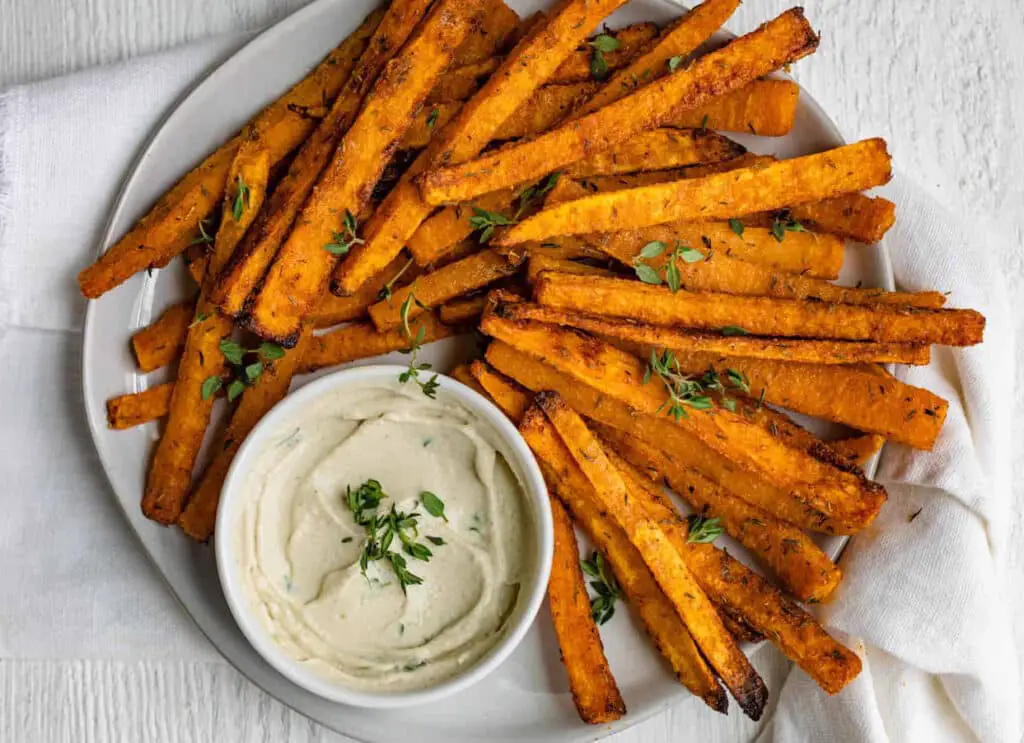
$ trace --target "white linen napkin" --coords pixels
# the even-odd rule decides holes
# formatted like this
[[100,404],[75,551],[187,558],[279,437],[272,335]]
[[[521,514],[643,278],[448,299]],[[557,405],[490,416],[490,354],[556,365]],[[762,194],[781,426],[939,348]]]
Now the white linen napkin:
[[64,660],[96,658],[122,660],[154,659],[213,660],[219,656],[164,587],[119,511],[91,442],[81,396],[81,330],[85,305],[76,288],[75,274],[92,259],[120,185],[154,129],[193,83],[238,48],[246,36],[232,35],[167,53],[6,91],[0,95],[0,412],[0,658]]
[[[152,131],[190,83],[239,45],[235,37],[6,92],[0,99],[0,393],[3,482],[0,501],[0,658],[214,658],[215,654],[168,596],[120,517],[91,445],[80,402],[80,330],[83,307],[73,277],[91,258],[122,177]],[[844,557],[845,581],[838,597],[824,609],[829,626],[847,635],[865,658],[864,674],[834,699],[823,694],[798,670],[778,690],[777,713],[762,738],[777,741],[983,740],[1016,743],[1021,715],[1014,643],[1006,608],[997,588],[997,569],[1004,554],[1009,507],[1009,407],[994,396],[1001,378],[1013,378],[1012,338],[1001,279],[983,241],[967,239],[950,216],[903,178],[890,195],[898,205],[899,223],[886,240],[900,287],[952,289],[950,305],[979,307],[988,317],[987,344],[970,350],[938,350],[931,368],[906,370],[904,379],[940,393],[952,402],[943,436],[931,454],[888,446],[879,475],[891,493],[877,526],[853,540]]]
[[1001,595],[999,573],[1006,556],[1011,504],[1011,406],[1001,393],[1001,380],[1014,378],[1015,348],[1005,287],[993,257],[997,251],[974,230],[972,238],[941,205],[899,176],[887,195],[897,204],[897,223],[886,238],[898,288],[908,290],[949,289],[949,307],[974,307],[987,316],[984,344],[966,349],[936,348],[929,367],[900,367],[902,381],[932,390],[950,401],[946,423],[933,452],[922,452],[888,443],[876,477],[888,488],[889,500],[873,527],[850,541],[841,563],[846,576],[835,598],[822,608],[829,625],[863,648],[864,672],[838,697],[820,694],[806,675],[793,671],[783,688],[773,722],[760,741],[942,741],[949,740],[1020,741],[1021,707],[1018,656],[1005,597]]

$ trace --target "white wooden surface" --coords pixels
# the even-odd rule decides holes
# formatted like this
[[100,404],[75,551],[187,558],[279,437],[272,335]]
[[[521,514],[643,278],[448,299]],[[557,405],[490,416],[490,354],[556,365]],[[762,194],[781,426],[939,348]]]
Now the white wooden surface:
[[[1024,29],[1024,2],[999,0],[968,4],[929,0],[806,0],[807,13],[823,34],[822,49],[813,57],[797,65],[796,74],[832,115],[848,139],[877,135],[887,137],[898,166],[955,208],[966,208],[979,229],[1007,236],[1000,259],[1012,291],[1019,347],[1016,379],[1006,379],[1007,404],[1015,405],[1015,421],[1024,421],[1024,255]],[[128,741],[183,743],[195,741],[343,741],[270,699],[220,662],[179,663],[165,660],[117,661],[117,648],[77,660],[0,661],[0,740],[6,743]],[[264,26],[303,4],[301,0],[4,0],[0,17],[0,88],[179,45],[212,34]],[[671,711],[619,736],[621,743],[659,743],[682,739],[716,741],[752,739],[758,727],[735,715],[727,719],[707,713],[685,719]],[[1016,513],[1010,539],[1013,550],[1006,560],[1006,591],[1019,617],[1024,617],[1024,442],[1018,423],[1015,452]],[[728,27],[741,32],[792,3],[781,0],[748,0]],[[770,651],[759,654],[755,662],[775,689],[786,664]],[[1018,647],[1024,648],[1024,623],[1017,621]],[[128,547],[123,559],[144,559]]]

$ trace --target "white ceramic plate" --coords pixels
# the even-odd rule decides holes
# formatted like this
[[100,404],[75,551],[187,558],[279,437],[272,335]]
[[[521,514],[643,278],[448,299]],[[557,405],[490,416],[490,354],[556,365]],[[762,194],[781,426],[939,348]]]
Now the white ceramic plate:
[[[193,544],[177,530],[164,528],[144,519],[139,506],[149,459],[160,429],[153,424],[126,431],[109,431],[105,422],[105,400],[117,394],[140,390],[164,380],[159,373],[143,376],[136,371],[127,340],[133,331],[154,319],[163,308],[184,296],[187,282],[179,265],[139,276],[89,305],[85,323],[83,375],[87,416],[100,458],[127,518],[171,590],[217,649],[248,678],[284,703],[332,729],[366,742],[406,741],[413,730],[418,741],[590,741],[635,724],[671,704],[689,704],[694,715],[713,714],[675,681],[627,611],[620,611],[603,630],[606,651],[630,712],[616,724],[593,728],[579,722],[568,692],[556,642],[544,612],[514,655],[484,681],[455,697],[427,707],[379,712],[330,703],[298,688],[260,659],[236,627],[220,590],[211,547]],[[195,88],[158,130],[126,181],[100,248],[110,245],[192,165],[234,133],[256,110],[283,93],[373,9],[376,0],[318,0],[257,37]],[[795,130],[785,139],[735,138],[754,150],[790,157],[843,144],[837,129],[806,92],[801,98]],[[891,269],[881,246],[849,249],[841,281],[892,289]],[[635,0],[608,20],[612,28],[641,20],[664,22],[680,14],[680,8],[657,0]],[[444,371],[476,351],[473,339],[449,339],[429,347],[423,357]],[[542,0],[507,0],[522,17],[548,4]],[[394,354],[363,363],[406,363],[404,357]],[[836,556],[843,543],[834,537],[821,543]],[[732,543],[729,551],[746,560],[743,550]]]

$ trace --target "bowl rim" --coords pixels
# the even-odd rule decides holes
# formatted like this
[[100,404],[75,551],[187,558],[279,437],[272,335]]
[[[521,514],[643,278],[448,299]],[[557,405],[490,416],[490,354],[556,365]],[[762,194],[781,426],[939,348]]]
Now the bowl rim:
[[445,374],[437,373],[444,391],[495,430],[513,461],[508,462],[519,482],[529,513],[529,525],[535,547],[534,560],[522,578],[517,608],[502,637],[475,662],[431,686],[415,690],[378,692],[354,689],[317,674],[289,655],[272,639],[248,602],[236,558],[236,546],[230,530],[241,516],[243,485],[251,464],[262,445],[296,409],[337,388],[375,381],[394,381],[407,367],[380,364],[347,368],[325,375],[285,396],[256,425],[240,447],[225,478],[217,511],[214,544],[217,573],[226,602],[238,627],[251,646],[275,670],[300,687],[329,701],[365,708],[392,709],[427,704],[460,692],[490,674],[511,655],[530,629],[544,601],[554,549],[553,523],[547,487],[538,463],[516,427],[495,404],[474,389]]

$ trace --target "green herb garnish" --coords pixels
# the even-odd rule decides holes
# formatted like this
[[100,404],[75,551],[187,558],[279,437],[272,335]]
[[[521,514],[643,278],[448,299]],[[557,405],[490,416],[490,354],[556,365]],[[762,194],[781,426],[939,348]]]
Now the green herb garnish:
[[493,212],[482,209],[478,207],[473,207],[473,215],[468,219],[473,228],[480,231],[478,241],[483,244],[488,242],[497,226],[506,226],[516,224],[516,222],[497,212]]
[[666,349],[660,355],[652,349],[650,361],[643,380],[645,384],[656,375],[663,383],[670,397],[656,411],[666,410],[677,421],[688,416],[687,409],[706,410],[713,407],[713,401],[706,393],[701,381],[683,373],[679,362],[674,353]]
[[242,380],[236,378],[230,382],[227,391],[227,398],[228,402],[232,402],[240,396],[245,389],[246,385]]
[[410,258],[395,275],[382,286],[377,295],[377,299],[381,301],[389,301],[392,296],[393,286],[397,281],[408,269],[414,263],[414,259]]
[[435,517],[441,518],[447,522],[447,518],[444,512],[445,507],[443,501],[430,491],[423,491],[420,495],[421,502],[428,513]]
[[206,231],[206,222],[210,220],[201,220],[198,225],[200,235],[192,240],[188,245],[205,244],[212,244],[215,238]]
[[432,130],[435,125],[439,115],[439,109],[435,106],[429,113],[425,123],[428,130]]
[[723,336],[744,336],[749,335],[749,332],[743,328],[738,326],[724,326],[720,331]]
[[678,292],[682,285],[681,276],[677,261],[681,261],[688,264],[705,260],[706,255],[700,251],[676,241],[672,252],[664,263],[664,274],[659,274],[658,270],[643,261],[660,257],[667,249],[666,243],[659,241],[653,241],[646,244],[641,250],[634,262],[634,269],[638,278],[645,283],[657,285],[664,283],[670,288],[673,293]]
[[[226,338],[221,340],[219,348],[226,361],[233,369],[233,378],[227,389],[227,400],[232,403],[247,387],[255,384],[265,370],[266,362],[283,358],[285,350],[277,344],[265,341],[255,348],[246,348],[235,341]],[[203,392],[203,399],[207,399],[218,391],[223,383],[220,377],[211,377],[204,381]],[[211,391],[206,395],[208,386]]]
[[421,325],[414,336],[409,323],[409,315],[414,304],[424,310],[429,309],[417,299],[411,290],[400,308],[401,326],[406,337],[410,342],[409,347],[401,351],[410,355],[410,360],[407,370],[399,374],[398,380],[404,384],[411,380],[415,382],[421,389],[424,395],[431,399],[435,398],[440,384],[439,379],[436,373],[428,380],[424,381],[420,376],[420,372],[432,369],[432,364],[418,362],[418,353],[422,346],[426,331],[425,327]]
[[238,174],[236,180],[237,187],[236,194],[233,206],[232,216],[236,222],[240,221],[244,213],[250,202],[250,187],[245,182],[241,174]]
[[324,246],[327,251],[337,256],[343,256],[347,254],[353,245],[359,244],[363,244],[365,241],[357,236],[358,223],[354,215],[346,208],[341,231],[334,231],[332,234],[332,241],[328,243]]
[[238,343],[229,339],[223,339],[219,345],[220,351],[228,363],[237,366],[242,364],[243,358],[246,350]]
[[773,236],[778,242],[782,242],[786,232],[805,232],[806,230],[800,222],[794,219],[786,211],[774,216],[770,229]]
[[709,518],[696,514],[692,514],[687,517],[689,528],[689,533],[686,540],[690,543],[694,543],[705,544],[714,542],[716,538],[722,534],[724,530],[720,518]]
[[[424,562],[429,561],[433,555],[429,547],[419,541],[419,514],[415,512],[407,513],[399,511],[392,502],[389,512],[380,513],[379,506],[386,496],[379,481],[370,478],[354,490],[348,486],[345,496],[345,503],[349,508],[357,525],[362,526],[366,534],[359,562],[364,578],[370,562],[385,560],[389,563],[404,594],[409,586],[422,584],[422,579],[409,570],[405,555]],[[426,537],[436,546],[444,545],[444,541],[437,537]],[[396,536],[402,552],[391,551],[391,547],[395,542]]]
[[744,225],[742,221],[736,218],[732,218],[728,220],[728,222],[730,228],[736,235],[741,237],[744,233]]
[[590,599],[592,619],[599,625],[603,625],[612,618],[616,601],[622,598],[621,590],[614,576],[609,569],[603,553],[595,550],[589,560],[581,560],[581,567],[585,574],[593,578],[589,583],[597,595]]
[[620,46],[620,42],[614,37],[608,34],[601,34],[596,37],[587,44],[592,48],[590,63],[590,70],[592,75],[595,79],[602,80],[608,75],[608,66],[604,54],[617,50]]
[[214,396],[221,388],[223,384],[223,380],[218,376],[212,376],[204,380],[201,389],[201,395],[203,400],[207,400]]
[[518,194],[518,200],[519,204],[513,220],[518,220],[529,206],[552,190],[557,184],[560,177],[561,173],[556,171],[550,174],[533,185],[528,187]]

